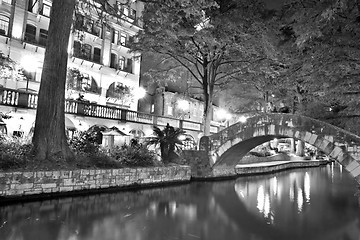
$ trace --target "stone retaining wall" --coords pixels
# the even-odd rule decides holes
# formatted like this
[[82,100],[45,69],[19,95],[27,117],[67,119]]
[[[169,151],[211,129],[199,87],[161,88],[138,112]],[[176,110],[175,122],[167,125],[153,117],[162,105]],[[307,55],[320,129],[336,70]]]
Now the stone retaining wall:
[[0,173],[0,199],[10,197],[20,197],[38,194],[55,194],[62,193],[85,190],[91,190],[104,189],[112,187],[128,187],[136,184],[141,185],[146,185],[175,182],[190,181],[191,175],[191,170],[189,166],[173,166],[169,167],[137,168],[112,169],[106,170],[87,170],[53,171],[25,172],[20,172]]

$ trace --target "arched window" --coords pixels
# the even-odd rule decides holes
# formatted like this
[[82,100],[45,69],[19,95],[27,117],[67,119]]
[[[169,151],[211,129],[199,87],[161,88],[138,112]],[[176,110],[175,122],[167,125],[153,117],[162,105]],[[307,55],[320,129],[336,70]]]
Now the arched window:
[[8,34],[9,22],[9,18],[3,15],[0,15],[0,35],[4,35],[7,36]]
[[82,44],[78,41],[74,41],[73,50],[73,55],[76,57],[81,58],[87,60],[91,60],[91,58],[92,46],[88,44]]
[[24,40],[27,42],[32,43],[36,43],[36,27],[30,24],[28,24],[27,23],[25,32],[25,36]]

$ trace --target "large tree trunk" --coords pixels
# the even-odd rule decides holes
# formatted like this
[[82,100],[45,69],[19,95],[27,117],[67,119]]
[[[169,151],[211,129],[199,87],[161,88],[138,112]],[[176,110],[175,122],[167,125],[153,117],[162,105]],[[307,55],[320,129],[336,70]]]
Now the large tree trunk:
[[203,123],[204,127],[203,132],[204,132],[204,136],[209,136],[210,134],[210,130],[212,114],[212,102],[205,104],[206,106],[204,110]]
[[68,146],[65,131],[65,116],[64,112],[65,102],[65,89],[67,65],[68,56],[67,51],[68,46],[73,14],[75,7],[75,0],[53,0],[50,21],[48,38],[44,61],[43,69],[39,93],[37,110],[33,141],[36,156],[38,160],[51,159],[55,156],[70,159],[73,155]]

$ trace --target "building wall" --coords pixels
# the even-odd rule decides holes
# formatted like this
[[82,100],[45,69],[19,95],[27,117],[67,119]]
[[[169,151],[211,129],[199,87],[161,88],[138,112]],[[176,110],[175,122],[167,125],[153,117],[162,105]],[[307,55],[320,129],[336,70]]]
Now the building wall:
[[[120,83],[131,88],[139,87],[140,61],[136,57],[138,54],[128,52],[129,48],[120,44],[112,43],[112,38],[115,29],[121,33],[126,33],[128,37],[134,36],[140,28],[137,23],[136,25],[123,20],[118,24],[114,18],[109,22],[111,29],[102,28],[103,36],[102,38],[87,32],[82,32],[81,44],[88,44],[92,46],[92,50],[91,57],[94,58],[94,47],[101,49],[101,55],[100,62],[96,63],[91,60],[85,60],[75,56],[74,51],[74,41],[80,40],[78,32],[72,32],[69,43],[69,52],[68,67],[79,69],[81,73],[86,73],[96,81],[97,86],[101,88],[100,92],[96,94],[87,92],[82,92],[85,99],[102,104],[123,105],[124,103],[113,98],[107,98],[106,95],[107,90],[112,83]],[[9,5],[6,1],[2,0],[0,3],[0,16],[9,18],[9,28],[7,34],[0,36],[0,50],[4,55],[9,57],[21,65],[24,59],[31,59],[33,69],[36,73],[35,79],[28,81],[18,81],[7,79],[1,79],[0,84],[4,87],[14,89],[25,89],[32,90],[36,92],[39,90],[45,47],[39,45],[40,37],[40,31],[47,30],[49,25],[49,17],[42,15],[39,11],[41,8],[38,2],[34,5],[33,11],[28,11],[28,0],[15,0],[15,5]],[[110,67],[111,52],[119,57],[122,56],[126,59],[132,59],[131,73]],[[25,39],[26,27],[27,23],[36,27],[36,42],[31,43]],[[139,17],[143,8],[143,4],[139,2],[134,2],[131,7],[136,10],[137,19]],[[68,90],[66,97],[76,99],[79,95],[79,91]],[[125,106],[132,110],[137,110],[137,99],[130,103],[126,103]],[[96,21],[95,12],[91,18]]]

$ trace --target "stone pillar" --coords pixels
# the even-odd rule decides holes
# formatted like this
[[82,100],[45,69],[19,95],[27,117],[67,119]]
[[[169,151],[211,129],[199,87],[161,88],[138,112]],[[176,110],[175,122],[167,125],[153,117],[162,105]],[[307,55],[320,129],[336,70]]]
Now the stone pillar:
[[304,142],[300,140],[297,141],[296,151],[296,155],[302,157],[304,156],[305,142]]
[[157,88],[155,93],[154,108],[154,114],[156,115],[163,116],[165,112],[165,106],[164,101],[165,101],[164,97],[164,93],[165,89],[162,87],[158,88]]

